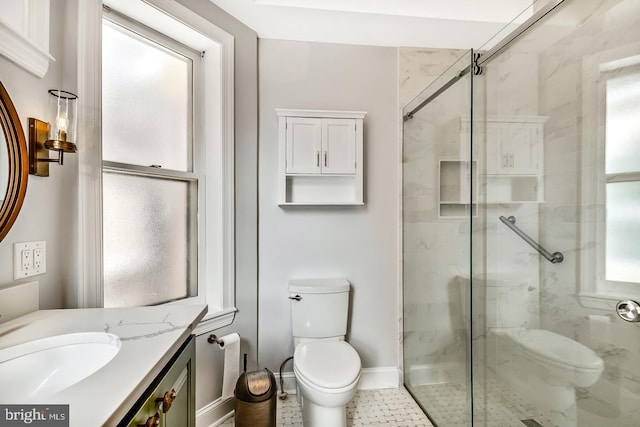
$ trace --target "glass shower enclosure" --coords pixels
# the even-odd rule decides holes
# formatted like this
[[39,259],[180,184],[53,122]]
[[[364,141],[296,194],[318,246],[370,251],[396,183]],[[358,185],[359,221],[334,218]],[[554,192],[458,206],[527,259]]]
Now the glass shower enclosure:
[[477,51],[469,51],[403,109],[403,366],[405,386],[436,426],[558,426],[563,427],[640,426],[640,328],[638,306],[640,299],[640,0],[557,0],[534,5],[515,31]]

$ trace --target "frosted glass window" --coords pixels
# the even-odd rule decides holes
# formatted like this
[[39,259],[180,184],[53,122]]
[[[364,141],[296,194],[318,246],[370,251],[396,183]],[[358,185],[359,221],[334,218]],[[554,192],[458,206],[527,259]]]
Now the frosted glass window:
[[166,48],[161,45],[113,23],[103,20],[103,65],[102,110],[103,132],[103,160],[144,166],[159,165],[163,168],[181,171],[191,171],[191,108],[192,68],[191,59]]
[[606,187],[607,192],[606,235],[606,279],[611,281],[630,282],[640,282],[640,181],[632,182],[609,183]]
[[104,307],[123,307],[151,305],[182,298],[189,296],[197,260],[191,237],[196,215],[190,207],[196,184],[192,182],[123,174],[104,170],[103,177],[104,282]]
[[640,171],[640,75],[638,73],[608,80],[606,84],[606,174]]

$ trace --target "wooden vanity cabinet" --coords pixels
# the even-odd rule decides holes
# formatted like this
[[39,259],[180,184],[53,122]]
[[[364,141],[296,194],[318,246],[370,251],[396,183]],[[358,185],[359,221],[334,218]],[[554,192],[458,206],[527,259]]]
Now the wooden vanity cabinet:
[[128,415],[117,427],[125,427],[155,426],[166,427],[195,427],[195,340],[192,335],[182,346],[149,387],[145,393],[136,403],[129,412],[134,415]]

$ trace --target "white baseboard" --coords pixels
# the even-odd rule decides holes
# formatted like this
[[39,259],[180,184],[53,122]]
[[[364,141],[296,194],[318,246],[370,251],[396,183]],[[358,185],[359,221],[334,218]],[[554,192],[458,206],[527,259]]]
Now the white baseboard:
[[462,381],[466,372],[465,367],[458,362],[440,362],[440,363],[417,365],[409,366],[409,384],[415,386],[439,384]]
[[377,368],[363,368],[362,371],[360,381],[358,387],[359,390],[369,390],[376,389],[395,388],[399,388],[399,373],[397,367],[381,367]]
[[196,411],[196,427],[214,427],[220,425],[232,415],[235,408],[234,397],[223,400],[224,399],[220,398],[210,403],[204,407]]
[[[358,385],[358,390],[366,390],[392,388],[399,388],[399,373],[397,367],[381,367],[379,368],[364,368],[362,369],[360,381]],[[287,372],[282,375],[285,392],[289,394],[296,394],[296,383],[295,374],[291,372]],[[278,385],[280,384],[279,375],[275,374]]]

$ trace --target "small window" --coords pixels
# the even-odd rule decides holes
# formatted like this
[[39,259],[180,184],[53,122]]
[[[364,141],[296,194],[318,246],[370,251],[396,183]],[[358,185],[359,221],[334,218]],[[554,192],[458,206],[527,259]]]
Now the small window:
[[605,233],[604,273],[606,282],[640,283],[640,109],[640,71],[636,67],[620,71],[606,79],[605,156],[605,176],[606,212]]
[[104,307],[152,305],[196,296],[198,292],[198,223],[199,189],[201,185],[201,167],[196,156],[200,143],[194,124],[199,71],[201,58],[199,53],[136,22],[111,12],[103,21],[102,120],[103,174],[103,241]]
[[608,310],[620,299],[640,299],[640,195],[640,120],[640,43],[631,43],[598,52],[583,59],[583,81],[581,121],[582,125],[581,137],[582,143],[580,154],[581,161],[580,248],[578,252],[580,263],[579,300],[584,307]]

